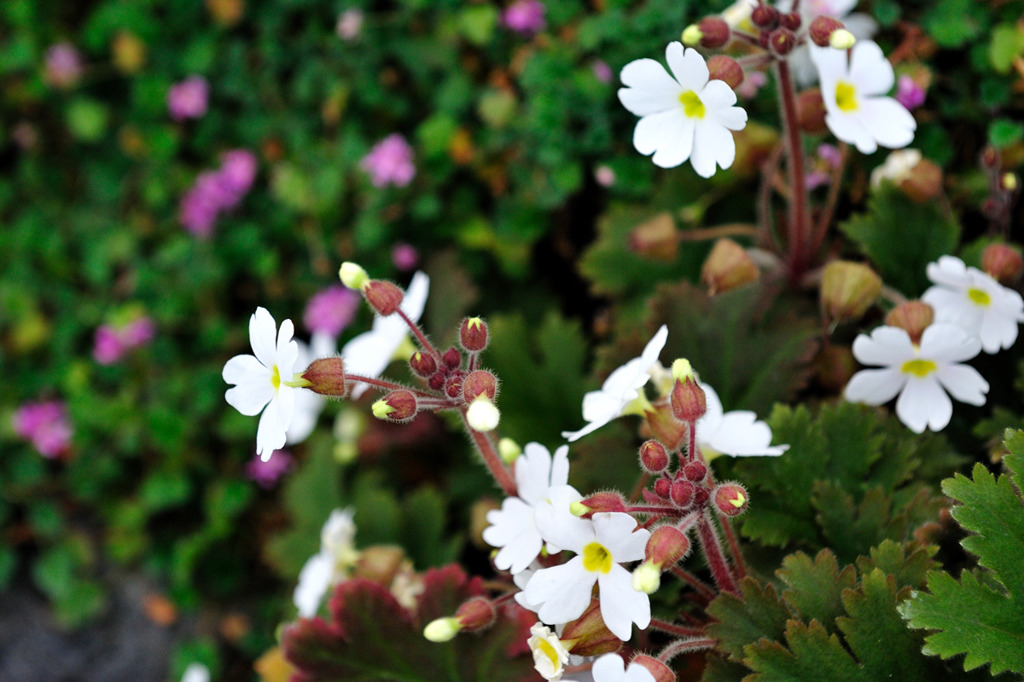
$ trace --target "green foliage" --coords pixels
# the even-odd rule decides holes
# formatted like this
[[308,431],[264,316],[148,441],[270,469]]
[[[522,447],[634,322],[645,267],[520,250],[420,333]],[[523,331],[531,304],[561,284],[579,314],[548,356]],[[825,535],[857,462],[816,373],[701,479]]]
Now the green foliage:
[[925,28],[938,44],[944,47],[958,47],[977,37],[985,29],[984,22],[985,14],[972,12],[973,3],[969,0],[939,0],[925,18]]
[[989,46],[989,59],[992,66],[997,72],[1004,74],[1009,72],[1015,58],[1019,58],[1024,52],[1024,30],[1019,24],[1011,23],[1005,23],[994,28]]
[[944,255],[953,253],[959,241],[960,226],[944,201],[936,200],[917,202],[912,200],[891,183],[884,182],[870,194],[866,213],[855,215],[839,227],[860,249],[874,263],[885,282],[909,297],[919,296],[929,285],[926,275],[926,265]]
[[925,652],[947,659],[964,653],[963,668],[968,671],[989,663],[993,676],[1008,670],[1024,674],[1024,592],[1024,506],[1020,494],[1024,464],[1024,431],[1008,431],[1005,438],[1010,452],[1003,460],[1009,473],[995,478],[982,464],[976,464],[970,479],[959,474],[943,483],[943,491],[959,503],[952,510],[952,515],[970,534],[960,543],[971,553],[977,555],[981,571],[978,575],[965,570],[958,581],[947,573],[935,571],[928,574],[927,592],[917,592],[900,610],[912,627],[937,631],[925,637]]

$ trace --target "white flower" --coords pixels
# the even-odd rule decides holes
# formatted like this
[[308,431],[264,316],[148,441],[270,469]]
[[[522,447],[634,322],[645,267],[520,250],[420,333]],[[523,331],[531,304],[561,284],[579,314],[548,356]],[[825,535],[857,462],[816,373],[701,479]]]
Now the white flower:
[[870,186],[874,189],[879,187],[884,179],[897,184],[908,178],[911,172],[920,162],[923,157],[920,151],[915,149],[904,149],[891,152],[887,157],[884,163],[873,169],[870,175]]
[[885,95],[893,88],[895,80],[893,69],[877,44],[871,41],[859,41],[852,49],[848,64],[846,51],[811,44],[811,55],[819,74],[822,95],[826,110],[826,124],[837,139],[855,145],[861,153],[870,154],[880,145],[891,148],[902,148],[913,140],[916,123],[909,111],[893,98]]
[[183,675],[181,682],[210,682],[210,673],[207,667],[200,663],[191,663],[186,669]]
[[315,614],[324,595],[331,586],[347,578],[349,569],[354,565],[359,554],[354,546],[355,526],[353,521],[354,511],[350,509],[343,510],[334,509],[323,527],[321,533],[321,547],[319,552],[307,560],[300,573],[293,600],[301,617],[308,618]]
[[937,263],[930,263],[927,267],[928,278],[935,284],[926,291],[921,299],[933,307],[936,321],[954,323],[964,328],[966,332],[979,336],[984,352],[991,354],[1012,346],[1018,336],[1018,324],[1024,321],[1024,300],[1018,292],[1002,286],[989,275],[973,267],[967,267],[963,261],[953,256],[941,256]]
[[939,323],[927,327],[922,334],[920,346],[915,346],[906,331],[900,328],[885,326],[875,329],[870,336],[859,334],[853,345],[854,357],[863,364],[878,365],[884,369],[866,369],[855,374],[846,387],[844,395],[848,401],[880,405],[899,395],[896,405],[896,414],[905,425],[918,434],[929,428],[937,432],[947,425],[952,415],[952,405],[946,391],[959,401],[975,405],[984,405],[989,385],[974,368],[959,363],[975,357],[981,349],[979,338],[969,335],[956,325]]
[[[527,584],[520,604],[536,609],[540,620],[550,624],[566,623],[580,616],[590,603],[592,590],[597,583],[602,618],[610,631],[622,640],[630,639],[632,622],[642,629],[650,624],[650,605],[648,595],[633,588],[631,573],[619,564],[642,559],[650,532],[645,529],[637,529],[637,522],[630,514],[615,512],[595,513],[590,521],[573,516],[565,504],[536,507],[536,521],[544,540],[577,554],[566,563],[536,571]],[[551,493],[552,500],[559,496],[559,488],[552,488]]]
[[482,394],[475,398],[469,406],[466,412],[466,423],[473,429],[480,432],[486,432],[493,431],[497,426],[500,420],[500,412],[491,399]]
[[535,668],[540,675],[550,682],[557,682],[561,680],[564,669],[569,660],[569,652],[557,636],[547,627],[540,623],[536,623],[530,630],[531,635],[527,641],[535,663]]
[[[518,496],[505,498],[500,510],[490,510],[485,517],[491,525],[483,531],[483,539],[492,546],[501,548],[493,560],[497,568],[517,574],[525,570],[540,553],[543,545],[543,540],[534,520],[534,507],[548,497],[549,489],[553,486],[566,486],[568,479],[568,446],[564,445],[556,450],[553,458],[545,447],[532,441],[526,445],[522,455],[515,460],[514,471]],[[553,554],[561,549],[549,546],[548,551]]]
[[641,356],[630,361],[615,370],[607,377],[600,390],[588,392],[584,397],[582,410],[584,419],[590,423],[576,432],[563,432],[562,436],[572,442],[592,432],[621,415],[626,407],[640,396],[639,390],[646,384],[650,377],[649,371],[656,362],[667,339],[667,326],[663,325],[645,347]]
[[635,663],[630,664],[627,669],[623,660],[618,654],[608,653],[597,659],[593,665],[593,677],[595,682],[656,682],[652,673],[642,665]]
[[625,87],[618,90],[619,101],[632,113],[641,117],[635,128],[633,141],[638,153],[652,156],[653,163],[663,168],[675,167],[690,159],[694,170],[705,179],[715,174],[716,164],[726,170],[735,159],[735,144],[731,131],[741,130],[746,126],[747,114],[741,107],[734,106],[737,100],[735,93],[723,80],[709,80],[709,70],[703,57],[694,49],[685,47],[679,42],[671,42],[666,49],[666,59],[673,74],[668,73],[660,63],[651,59],[638,59],[622,68],[621,79]]
[[[309,436],[315,427],[319,416],[326,404],[326,398],[310,390],[301,389],[296,392],[294,411],[291,424],[287,431],[287,444],[293,444],[301,442]],[[296,367],[305,369],[313,360],[333,356],[336,351],[336,339],[330,334],[319,332],[313,334],[309,347],[304,342],[297,342],[299,351]]]
[[[376,316],[371,329],[353,338],[342,348],[341,355],[344,360],[346,372],[374,378],[381,375],[407,337],[408,327],[399,314],[395,313],[386,317]],[[418,322],[424,308],[429,288],[429,278],[425,273],[417,272],[413,277],[406,291],[400,309],[414,322]],[[353,386],[351,392],[352,399],[358,399],[369,386],[363,382]]]
[[[815,17],[824,15],[841,21],[846,29],[858,40],[865,40],[870,38],[877,32],[878,24],[870,15],[863,13],[849,14],[857,4],[857,0],[802,0],[799,10],[803,27],[809,27]],[[817,73],[807,45],[800,45],[788,55],[788,62],[797,83],[804,85],[809,85],[817,81]],[[774,4],[780,13],[789,13],[792,8],[792,0],[780,0]]]
[[224,365],[222,376],[226,382],[235,386],[227,390],[225,396],[228,403],[245,416],[254,416],[262,411],[257,433],[257,452],[265,462],[276,449],[282,448],[286,441],[286,433],[293,417],[296,389],[286,384],[293,378],[294,366],[299,353],[297,343],[292,340],[294,329],[291,320],[284,320],[278,332],[274,319],[266,309],[259,307],[251,317],[249,327],[250,342],[255,355],[239,355],[232,358]]
[[731,411],[724,414],[722,404],[715,390],[705,382],[700,384],[705,393],[706,403],[706,412],[697,422],[696,438],[700,449],[730,456],[750,456],[754,455],[777,456],[788,450],[788,445],[772,446],[772,433],[770,427],[764,422],[759,420],[753,411]]

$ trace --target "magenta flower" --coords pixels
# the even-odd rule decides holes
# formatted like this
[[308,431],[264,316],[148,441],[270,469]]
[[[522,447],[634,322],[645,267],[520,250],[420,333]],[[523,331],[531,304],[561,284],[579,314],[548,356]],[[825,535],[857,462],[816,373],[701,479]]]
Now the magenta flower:
[[364,18],[362,10],[358,8],[349,8],[341,13],[338,18],[336,26],[336,33],[342,40],[349,41],[353,40],[360,35]]
[[897,87],[895,98],[902,105],[909,110],[915,109],[923,104],[926,95],[925,90],[910,76],[905,74],[900,76],[897,82]]
[[370,175],[371,181],[375,187],[383,187],[389,185],[403,187],[408,185],[415,175],[416,169],[413,163],[413,149],[400,134],[394,133],[377,143],[371,150],[360,162],[360,167]]
[[594,173],[595,180],[601,187],[610,187],[616,182],[616,175],[614,171],[611,167],[602,164],[595,168]]
[[71,87],[78,82],[84,70],[84,64],[80,53],[72,44],[65,42],[51,45],[47,50],[45,56],[45,79],[53,86],[63,88]]
[[227,190],[236,194],[235,205],[250,190],[254,182],[258,169],[258,160],[251,151],[244,149],[236,149],[224,153],[221,158],[221,167],[220,172],[223,183]]
[[60,401],[48,401],[50,402],[26,403],[14,413],[12,421],[16,434],[31,443],[39,453],[48,458],[57,458],[69,451],[72,430],[64,404]]
[[167,96],[167,102],[169,113],[174,120],[179,121],[191,118],[200,118],[207,112],[209,88],[206,79],[201,76],[191,76],[184,81],[174,84],[169,90]]
[[93,357],[99,364],[109,365],[119,362],[128,351],[151,342],[155,334],[155,326],[152,320],[146,316],[141,316],[120,327],[107,324],[101,325],[96,331],[94,342]]
[[608,83],[612,82],[614,75],[609,65],[602,60],[596,59],[591,64],[592,73],[601,83]]
[[391,255],[394,266],[399,270],[403,272],[410,271],[417,267],[420,257],[419,252],[412,246],[406,243],[398,243],[392,248]]
[[247,477],[265,489],[272,489],[279,479],[293,467],[294,459],[287,450],[275,450],[267,460],[263,460],[257,452],[247,464],[245,470]]
[[812,190],[827,184],[831,181],[832,172],[841,162],[841,154],[836,146],[828,144],[820,144],[817,149],[816,156],[812,157],[808,165],[808,171],[805,177],[805,185],[807,189]]
[[313,296],[307,304],[302,321],[311,333],[324,333],[335,338],[350,324],[361,302],[361,297],[357,292],[339,284],[323,290]]
[[198,237],[205,238],[211,235],[220,213],[236,208],[251,188],[258,170],[258,161],[253,153],[243,148],[226,152],[222,157],[222,165],[217,171],[206,171],[200,174],[193,185],[182,198],[179,207],[179,221],[189,232]]
[[545,16],[546,9],[543,3],[538,0],[516,0],[504,10],[502,17],[502,22],[507,28],[524,36],[530,36],[544,29],[546,25]]

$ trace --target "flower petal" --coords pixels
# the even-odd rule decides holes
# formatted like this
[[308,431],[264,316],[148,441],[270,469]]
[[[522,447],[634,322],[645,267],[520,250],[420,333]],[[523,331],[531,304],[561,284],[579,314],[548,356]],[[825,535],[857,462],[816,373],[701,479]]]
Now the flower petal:
[[855,339],[852,349],[854,356],[860,363],[868,365],[895,366],[914,358],[916,354],[908,333],[899,327],[882,326],[873,330],[869,336],[861,334]]
[[300,616],[304,618],[310,618],[314,616],[324,595],[330,587],[333,576],[333,562],[327,554],[317,553],[307,560],[300,572],[297,585],[294,592],[293,601],[297,608]]
[[708,82],[709,78],[709,71],[705,61],[698,51],[692,48],[685,48],[678,40],[669,44],[666,49],[666,60],[672,73],[684,92],[692,90],[696,93],[700,93]]
[[578,617],[584,612],[591,600],[591,590],[596,581],[596,574],[585,570],[582,557],[576,556],[565,564],[539,570],[534,573],[526,587],[525,600],[531,604],[540,604],[538,616],[544,623],[555,624],[565,623]]
[[[772,429],[764,422],[759,420],[753,411],[731,411],[723,415],[720,428],[707,443],[710,448],[722,454],[732,456],[752,456],[756,455],[777,456],[788,450],[788,445],[772,446]],[[704,441],[698,425],[697,437],[702,446]]]
[[986,394],[989,389],[989,384],[975,368],[965,365],[951,364],[939,368],[936,374],[938,380],[945,389],[958,401],[978,406],[983,405],[986,401]]
[[652,59],[644,58],[629,63],[621,70],[620,78],[627,87],[618,89],[618,97],[625,108],[635,115],[643,116],[667,110],[680,108],[679,96],[683,90],[660,63]]
[[886,58],[882,50],[875,42],[868,40],[860,40],[852,47],[849,63],[849,78],[858,90],[858,97],[863,102],[864,97],[887,93],[891,90],[895,82],[893,67]]
[[556,486],[567,485],[568,481],[569,468],[568,455],[568,445],[563,445],[556,449],[553,458],[549,486]]
[[518,496],[528,504],[532,506],[544,498],[550,486],[552,461],[549,451],[543,446],[534,442],[526,444],[522,455],[515,460],[514,471]]
[[916,128],[916,122],[912,114],[901,104],[891,97],[862,98],[859,111],[861,123],[868,129],[876,142],[885,147],[896,149],[904,147],[912,142]]
[[265,461],[272,455],[273,451],[281,448],[285,445],[287,426],[282,425],[278,409],[276,407],[276,401],[272,400],[263,412],[258,424],[257,437],[257,454]]
[[936,377],[929,376],[924,378],[910,378],[896,402],[896,413],[900,420],[915,433],[922,433],[926,427],[938,432],[948,424],[952,414],[952,402],[940,385]]
[[643,559],[645,548],[651,533],[645,529],[637,529],[638,524],[635,518],[629,514],[618,512],[601,512],[593,515],[592,519],[596,541],[602,544],[611,554],[613,562],[620,563]]
[[870,369],[858,371],[851,379],[844,390],[844,398],[851,402],[873,405],[881,405],[893,399],[903,388],[908,379],[898,368],[887,368],[885,369]]
[[629,639],[632,633],[632,623],[636,623],[641,630],[650,624],[650,604],[648,595],[633,588],[631,573],[618,564],[613,564],[608,574],[599,574],[597,580],[599,587],[600,610],[604,623],[615,636],[624,641]]
[[569,508],[572,503],[581,500],[582,496],[570,485],[552,487],[549,491],[547,499],[538,502],[534,507],[534,516],[536,525],[544,541],[560,549],[567,549],[579,554],[584,546],[596,538],[592,521],[580,518],[572,514]]
[[920,357],[939,362],[962,362],[976,357],[981,352],[981,340],[976,336],[970,335],[960,326],[947,323],[933,323],[922,332],[920,347]]
[[277,328],[273,316],[264,308],[259,306],[250,319],[249,329],[250,343],[254,351],[255,357],[264,365],[269,368],[275,364],[275,338],[277,334]]
[[698,122],[694,137],[694,147],[691,162],[698,174],[704,177],[709,177],[714,174],[716,164],[723,169],[728,169],[732,164],[735,158],[735,142],[730,131],[715,121],[706,120]]

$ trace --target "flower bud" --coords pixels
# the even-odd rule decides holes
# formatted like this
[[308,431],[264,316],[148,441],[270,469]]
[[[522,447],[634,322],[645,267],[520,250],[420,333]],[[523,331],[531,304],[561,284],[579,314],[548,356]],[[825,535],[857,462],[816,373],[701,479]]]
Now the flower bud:
[[655,479],[654,490],[655,494],[662,498],[667,499],[670,497],[670,490],[672,482],[670,479],[664,478]]
[[649,595],[657,591],[660,586],[661,571],[660,568],[649,562],[644,562],[635,569],[632,574],[632,585],[635,590]]
[[818,15],[811,23],[809,27],[809,36],[812,41],[820,47],[826,47],[830,46],[830,41],[834,32],[844,28],[842,23],[831,17],[823,15]]
[[700,40],[700,45],[705,48],[715,49],[725,46],[731,39],[731,29],[727,23],[719,17],[715,16],[710,16],[701,20],[697,25],[701,35]]
[[930,305],[921,301],[914,300],[899,305],[888,314],[885,321],[886,325],[900,328],[906,330],[914,344],[919,344],[923,331],[934,321],[934,311]]
[[679,245],[678,231],[672,214],[666,211],[658,214],[653,217],[638,224],[629,232],[628,241],[630,250],[647,259],[662,262],[670,263],[675,262],[678,255]]
[[655,474],[661,473],[669,466],[669,456],[664,446],[657,440],[651,439],[642,444],[639,450],[640,462],[645,471]]
[[856,43],[856,38],[851,32],[844,28],[840,28],[832,33],[829,40],[829,44],[832,48],[842,50],[847,50],[853,47]]
[[357,290],[361,290],[369,280],[369,278],[365,270],[357,264],[350,262],[344,262],[339,269],[339,277],[342,283],[350,289]]
[[795,32],[799,30],[802,25],[802,18],[799,12],[787,12],[789,13],[782,14],[780,18],[780,25],[790,31]]
[[331,357],[314,360],[300,377],[310,383],[306,388],[321,395],[339,397],[344,397],[348,391],[345,383],[344,364],[341,357]]
[[692,461],[683,466],[682,472],[684,477],[688,480],[695,483],[699,483],[703,481],[707,474],[707,467],[703,462],[697,461]]
[[410,421],[415,417],[418,407],[416,397],[411,391],[400,389],[391,392],[373,404],[371,410],[378,419],[401,423]]
[[442,360],[448,369],[453,369],[459,367],[462,362],[462,356],[456,348],[450,347],[442,356]]
[[1000,243],[994,243],[986,247],[982,255],[983,270],[1002,284],[1007,285],[1015,283],[1024,271],[1024,261],[1019,250],[1006,244]]
[[478,352],[483,350],[487,346],[488,340],[488,328],[481,318],[477,317],[464,319],[460,328],[460,342],[463,348],[470,352]]
[[769,43],[772,53],[778,56],[783,57],[791,53],[796,46],[796,38],[792,31],[785,28],[779,28],[770,34]]
[[482,395],[492,400],[495,399],[497,391],[497,380],[494,374],[485,370],[475,370],[467,375],[462,382],[462,390],[465,401],[470,403],[478,397]]
[[500,412],[493,402],[485,396],[481,395],[476,398],[469,406],[466,412],[466,418],[470,427],[479,432],[488,432],[496,428],[500,420]]
[[825,122],[826,112],[824,102],[819,88],[812,88],[799,93],[797,100],[797,118],[800,129],[809,134],[820,134],[828,130]]
[[627,508],[625,500],[621,494],[613,491],[605,491],[596,493],[578,502],[573,504],[574,509],[584,512],[580,514],[573,513],[584,518],[590,518],[594,513],[607,512],[625,512]]
[[447,377],[446,373],[442,371],[439,371],[432,374],[428,380],[428,384],[430,388],[436,391],[440,391],[444,387]]
[[702,509],[707,506],[707,504],[711,496],[711,490],[707,487],[703,485],[699,485],[695,487],[693,499],[693,506],[698,509]]
[[387,316],[393,314],[399,309],[404,297],[402,290],[393,283],[381,280],[370,280],[363,287],[363,293],[369,305],[381,316]]
[[748,283],[755,281],[759,278],[759,270],[743,247],[731,239],[723,238],[717,241],[702,267],[701,279],[708,287],[710,294],[726,292]]
[[871,268],[864,264],[846,261],[832,261],[823,269],[820,297],[821,303],[829,318],[834,321],[859,319],[877,299],[881,292],[882,280]]
[[778,26],[780,19],[780,14],[777,9],[769,5],[759,5],[753,9],[751,16],[752,23],[763,31],[772,31]]
[[461,626],[456,618],[450,617],[443,617],[430,622],[424,629],[423,634],[426,639],[433,642],[440,643],[449,641],[455,637],[461,629]]
[[686,480],[676,480],[671,482],[670,487],[670,497],[673,503],[680,507],[687,507],[694,499],[697,487],[691,482]]
[[680,561],[689,551],[691,546],[687,535],[677,527],[669,525],[660,525],[653,529],[645,549],[645,560],[660,569],[670,568]]
[[685,422],[694,423],[706,413],[706,397],[703,390],[693,378],[684,381],[676,380],[671,391],[671,404],[673,413],[678,420]]
[[481,597],[473,597],[462,604],[456,612],[455,617],[463,630],[472,631],[488,627],[496,621],[496,611],[493,603],[488,599]]
[[981,153],[980,160],[982,166],[988,169],[997,169],[1000,164],[1000,156],[998,151],[993,147],[987,144]]
[[598,600],[592,599],[590,604],[580,617],[568,623],[563,629],[560,639],[565,642],[573,655],[584,656],[595,656],[616,651],[621,647],[622,641],[609,631],[600,613],[600,604]]
[[413,373],[422,378],[428,378],[436,372],[436,361],[432,355],[419,351],[415,351],[410,358],[409,363]]
[[939,197],[943,191],[943,172],[938,165],[927,159],[923,159],[911,168],[908,174],[899,183],[899,189],[912,200],[918,203],[929,202]]
[[498,441],[498,452],[502,459],[506,464],[510,464],[517,459],[522,452],[522,448],[512,438],[504,437]]
[[734,517],[740,515],[747,509],[749,502],[749,498],[744,487],[736,483],[724,483],[717,486],[714,493],[714,504],[718,511],[724,515],[730,517]]
[[444,386],[444,393],[450,398],[455,399],[462,395],[465,376],[461,370],[448,374]]
[[731,57],[724,55],[715,55],[710,58],[707,63],[709,71],[710,79],[716,79],[721,80],[734,89],[738,87],[744,80],[744,73],[742,68],[736,60]]
[[638,665],[644,668],[649,672],[656,682],[675,682],[676,678],[675,673],[663,662],[650,656],[643,654],[639,654],[632,660],[631,665]]
[[685,46],[694,47],[699,45],[704,36],[698,24],[691,24],[684,29],[681,35],[681,41]]

